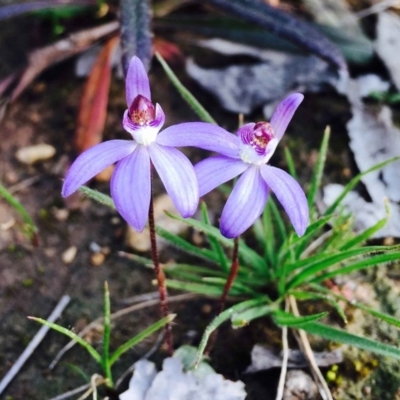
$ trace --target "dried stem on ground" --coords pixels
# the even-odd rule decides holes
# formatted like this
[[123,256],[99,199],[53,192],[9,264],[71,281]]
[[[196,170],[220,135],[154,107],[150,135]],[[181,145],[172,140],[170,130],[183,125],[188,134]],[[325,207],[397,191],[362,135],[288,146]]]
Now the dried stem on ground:
[[[301,350],[305,356],[309,364],[312,374],[317,385],[321,396],[325,400],[334,400],[328,386],[316,362],[313,351],[310,344],[307,335],[302,329],[298,329],[293,331],[297,341]],[[294,315],[298,317],[300,314],[298,310],[296,299],[291,294],[289,297],[290,306]]]
[[[277,391],[276,400],[282,400],[283,398],[286,379],[287,369],[289,356],[288,333],[288,328],[283,326],[282,331],[282,353],[283,351],[282,359],[282,363],[280,376]],[[289,311],[290,307],[289,299],[286,297],[285,304],[285,311]]]

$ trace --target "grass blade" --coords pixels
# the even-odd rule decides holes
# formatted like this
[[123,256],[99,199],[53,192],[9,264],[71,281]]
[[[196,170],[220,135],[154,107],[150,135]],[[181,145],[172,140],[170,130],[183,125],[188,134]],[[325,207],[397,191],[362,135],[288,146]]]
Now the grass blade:
[[81,186],[78,190],[86,196],[99,203],[107,206],[112,209],[116,209],[113,201],[111,197],[96,190],[94,190],[86,186]]
[[82,338],[68,329],[65,328],[57,324],[49,322],[43,319],[34,317],[27,317],[30,319],[40,323],[47,326],[56,331],[63,334],[73,340],[77,343],[84,347],[96,362],[102,367],[102,359],[99,353],[87,342]]
[[319,150],[318,157],[316,164],[314,168],[313,175],[311,182],[310,188],[307,195],[308,204],[310,209],[314,206],[315,199],[321,184],[324,169],[326,160],[329,142],[330,134],[330,127],[327,127],[324,133],[322,142]]
[[104,320],[103,343],[103,357],[102,361],[105,374],[108,380],[110,385],[113,386],[113,384],[109,354],[110,339],[111,331],[111,321],[110,314],[111,316],[110,301],[110,296],[108,284],[109,283],[105,282],[104,287]]
[[[333,341],[346,344],[352,346],[354,346],[367,351],[384,356],[390,357],[395,359],[400,360],[400,349],[394,346],[385,344],[374,340],[358,336],[339,329],[315,322],[309,322],[311,323],[302,324],[300,328],[308,333]],[[300,327],[297,325],[287,325],[289,326]]]
[[170,80],[182,97],[189,105],[193,110],[200,118],[202,120],[213,124],[217,124],[215,120],[211,116],[208,112],[198,101],[186,88],[179,80],[175,74],[168,65],[159,53],[156,53],[156,57],[162,66],[165,72]]
[[173,321],[177,314],[171,314],[161,319],[147,328],[142,331],[119,347],[112,355],[110,359],[110,365],[112,366],[121,356],[123,354],[136,345],[145,339],[152,334]]
[[[210,235],[207,235],[207,238],[210,244],[213,251],[217,256],[220,264],[224,271],[228,272],[230,269],[229,262],[221,245],[219,241],[215,238]],[[201,202],[201,210],[202,214],[203,222],[208,225],[211,225],[209,220],[207,207],[205,202]]]
[[364,176],[374,171],[381,169],[387,165],[396,161],[400,160],[400,156],[397,156],[378,164],[359,174],[350,181],[345,187],[343,191],[339,197],[334,201],[334,203],[325,210],[324,215],[332,214],[341,202],[346,195],[357,185]]
[[355,271],[372,267],[376,266],[383,263],[387,263],[400,260],[400,252],[384,254],[372,257],[335,270],[318,276],[308,282],[316,283],[335,277],[339,275],[344,275],[349,274]]
[[23,206],[4,186],[0,184],[0,196],[13,208],[20,214],[23,220],[27,227],[27,234],[29,238],[32,242],[37,241],[37,237],[38,229],[37,227],[31,218],[29,214]]
[[192,244],[186,240],[170,232],[158,225],[156,227],[156,233],[161,237],[168,241],[172,245],[182,250],[187,253],[195,256],[215,263],[219,263],[220,261],[219,257],[212,251],[208,249],[201,247],[196,246]]

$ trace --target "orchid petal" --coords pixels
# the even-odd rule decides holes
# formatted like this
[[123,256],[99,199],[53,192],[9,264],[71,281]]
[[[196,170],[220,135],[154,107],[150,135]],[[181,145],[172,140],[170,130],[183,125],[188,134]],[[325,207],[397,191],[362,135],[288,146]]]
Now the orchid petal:
[[157,143],[166,146],[177,147],[192,146],[219,153],[226,156],[234,158],[239,158],[239,139],[234,135],[222,128],[213,124],[202,122],[191,122],[171,126],[162,131],[158,136]]
[[193,215],[197,208],[199,199],[197,179],[192,165],[186,156],[178,150],[172,147],[162,146],[154,143],[148,147],[151,160],[165,187],[175,206],[181,215],[185,218]]
[[90,148],[84,152],[74,161],[66,175],[62,190],[62,196],[66,197],[72,194],[81,186],[110,165],[124,158],[134,151],[137,145],[136,142],[123,140],[111,140],[106,142],[101,143]]
[[110,185],[111,194],[115,204],[116,208],[123,218],[137,231],[142,231],[148,218],[151,190],[150,165],[150,158],[146,146],[138,146],[136,150],[130,155],[118,163],[113,173]]
[[274,193],[285,210],[298,236],[302,236],[307,228],[309,220],[309,209],[307,200],[303,190],[294,178],[284,171],[278,168],[265,165],[260,168],[262,176],[267,184]]
[[254,126],[257,124],[253,123],[248,123],[239,128],[237,132],[237,135],[240,139],[243,144],[250,144],[250,143],[253,138],[253,134]]
[[220,228],[221,232],[225,237],[230,238],[238,237],[240,235],[253,224],[262,213],[264,209],[268,196],[268,187],[260,174],[259,167],[252,166],[246,170],[238,180],[227,201],[222,212],[220,223]]
[[136,97],[139,94],[151,101],[151,97],[150,86],[148,76],[145,69],[143,64],[137,56],[133,56],[130,62],[126,78],[126,98],[128,109]]
[[285,98],[278,106],[274,112],[271,118],[270,123],[274,130],[275,136],[277,139],[281,139],[285,132],[287,127],[293,116],[296,110],[303,100],[304,96],[299,93],[294,93]]
[[201,161],[195,165],[195,170],[199,185],[199,192],[201,197],[220,185],[232,179],[245,171],[250,165],[240,160],[222,156],[214,156]]

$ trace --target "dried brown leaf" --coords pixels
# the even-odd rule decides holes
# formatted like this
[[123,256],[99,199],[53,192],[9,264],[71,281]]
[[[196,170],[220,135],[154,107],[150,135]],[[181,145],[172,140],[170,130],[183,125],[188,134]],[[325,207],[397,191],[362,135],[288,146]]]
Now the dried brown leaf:
[[93,146],[101,142],[106,119],[106,114],[108,102],[108,98],[111,76],[111,60],[113,51],[119,40],[119,37],[113,37],[107,41],[105,45],[99,54],[92,68],[89,76],[85,85],[81,99],[74,140],[75,149],[80,153]]
[[119,23],[115,21],[93,28],[80,31],[70,35],[66,38],[43,48],[32,51],[29,55],[28,60],[28,65],[24,71],[18,84],[12,93],[11,100],[15,100],[25,89],[42,71],[51,66],[85,50],[98,40],[117,31],[119,27]]

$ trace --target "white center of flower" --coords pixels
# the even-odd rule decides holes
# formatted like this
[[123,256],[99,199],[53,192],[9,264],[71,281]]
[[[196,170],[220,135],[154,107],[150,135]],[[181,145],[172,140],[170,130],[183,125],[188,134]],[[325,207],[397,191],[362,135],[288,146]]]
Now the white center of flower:
[[267,122],[260,122],[255,124],[252,131],[246,130],[244,129],[239,135],[241,138],[241,143],[239,153],[242,160],[247,163],[255,165],[261,165],[267,163],[273,154],[278,143],[278,141],[275,136],[272,126]]
[[154,127],[147,125],[143,125],[141,128],[136,130],[131,133],[135,141],[139,144],[147,146],[156,141],[157,135],[159,131],[159,127]]

